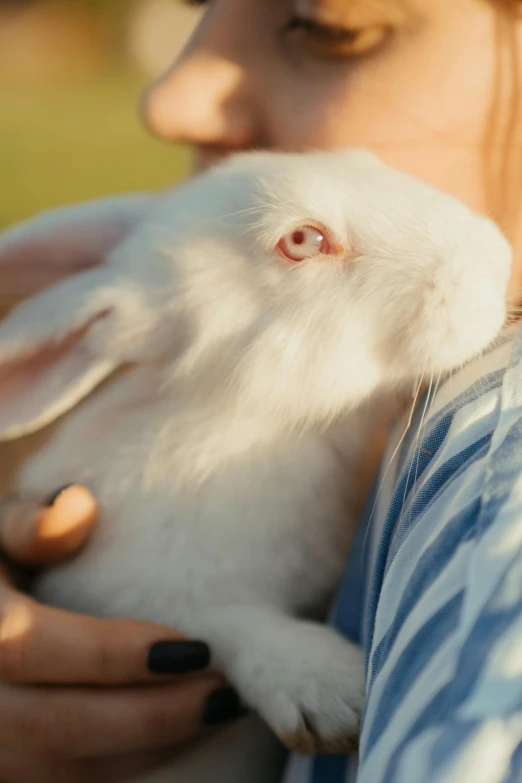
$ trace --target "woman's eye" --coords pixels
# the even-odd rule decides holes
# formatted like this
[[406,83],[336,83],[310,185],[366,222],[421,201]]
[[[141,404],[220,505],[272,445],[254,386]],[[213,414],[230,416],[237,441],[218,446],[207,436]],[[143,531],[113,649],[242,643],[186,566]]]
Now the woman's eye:
[[299,262],[322,255],[336,254],[339,250],[335,245],[327,236],[325,230],[313,225],[304,225],[293,230],[282,237],[277,246],[280,253],[289,260]]
[[385,25],[371,25],[351,29],[326,25],[304,17],[294,16],[286,26],[286,32],[303,44],[311,54],[323,58],[345,58],[356,57],[371,53],[387,40],[391,32],[389,27]]

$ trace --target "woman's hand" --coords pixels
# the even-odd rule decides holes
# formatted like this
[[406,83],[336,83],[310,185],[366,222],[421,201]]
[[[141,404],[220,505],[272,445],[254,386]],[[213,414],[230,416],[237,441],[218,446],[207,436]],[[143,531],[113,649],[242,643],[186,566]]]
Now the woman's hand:
[[8,563],[0,575],[0,780],[6,783],[49,783],[123,780],[130,770],[159,762],[166,750],[195,736],[206,727],[239,717],[242,711],[237,695],[217,676],[206,672],[210,652],[204,643],[184,640],[170,629],[135,621],[98,619],[43,606],[15,588],[17,566],[34,566],[59,561],[75,553],[87,539],[96,518],[96,502],[84,488],[72,485],[46,503],[6,501],[0,508],[0,542]]

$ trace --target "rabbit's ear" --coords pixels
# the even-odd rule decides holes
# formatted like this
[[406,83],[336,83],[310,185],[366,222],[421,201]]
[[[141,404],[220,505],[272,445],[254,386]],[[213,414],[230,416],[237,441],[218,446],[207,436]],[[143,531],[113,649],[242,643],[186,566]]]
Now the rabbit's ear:
[[123,240],[156,202],[158,197],[145,194],[134,194],[126,196],[111,197],[69,207],[53,210],[13,227],[0,235],[0,308],[10,306],[21,299],[27,297],[69,275],[101,264],[107,254]]
[[107,266],[78,275],[23,303],[0,325],[0,440],[10,440],[40,429],[74,406],[118,366],[123,361],[110,356],[111,335],[118,314],[117,291],[110,283],[112,273]]

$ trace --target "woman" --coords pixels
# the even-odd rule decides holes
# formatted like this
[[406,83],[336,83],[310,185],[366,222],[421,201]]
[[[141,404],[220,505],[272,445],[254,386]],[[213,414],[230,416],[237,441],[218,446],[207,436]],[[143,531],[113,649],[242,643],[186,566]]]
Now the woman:
[[[169,141],[186,142],[195,149],[198,168],[208,166],[227,154],[254,147],[293,149],[366,146],[386,161],[459,197],[479,211],[490,213],[503,225],[516,249],[511,288],[514,294],[522,279],[522,213],[519,199],[522,118],[518,99],[522,82],[522,27],[517,0],[212,0],[182,57],[143,97],[143,114],[150,131]],[[178,639],[174,632],[139,623],[72,616],[36,604],[18,592],[6,575],[0,598],[0,779],[9,783],[124,779],[126,769],[155,762],[163,751],[193,736],[206,725],[233,720],[241,712],[236,696],[204,671],[209,652],[201,642]],[[423,705],[411,677],[419,679],[437,640],[446,641],[445,618],[426,607],[418,638],[407,627],[418,607],[407,601],[394,562],[400,554],[410,475],[429,474],[449,413],[471,421],[478,408],[466,391],[476,378],[497,378],[481,391],[500,394],[498,408],[512,415],[518,403],[502,391],[508,359],[502,354],[491,365],[456,381],[455,395],[436,400],[422,445],[429,458],[403,448],[395,488],[389,478],[355,557],[366,560],[366,604],[363,639],[368,653],[370,690],[363,731],[361,781],[479,780],[471,762],[480,757],[480,780],[489,783],[520,772],[516,699],[507,724],[501,705],[491,725],[476,704],[467,704],[464,719],[448,721],[464,702],[450,694],[444,681]],[[0,270],[13,295],[23,295],[48,281],[35,273],[44,254],[66,261],[51,274],[57,276],[93,263],[123,236],[144,207],[140,199],[123,198],[89,211],[71,210],[51,224],[29,225],[19,237],[0,244]],[[42,564],[71,555],[85,539],[95,514],[95,502],[81,487],[69,487],[46,501],[4,503],[0,539],[10,561],[5,573],[17,573],[11,564]],[[351,773],[346,759],[333,757],[311,761],[295,760],[289,773],[295,783],[341,781]],[[481,488],[492,493],[501,486],[513,489],[518,471],[515,448],[498,463],[485,463]],[[455,495],[443,495],[449,480],[469,481],[467,463],[458,459],[440,464],[446,468],[445,481],[429,491],[447,498],[438,519],[453,530]],[[478,508],[492,499],[473,495],[467,484],[471,510],[461,523],[457,537],[445,539],[444,557],[451,559],[476,528]],[[482,657],[469,657],[470,627],[461,630],[461,643],[445,662],[465,689],[465,675]],[[451,623],[468,616],[460,606],[475,607],[479,583],[458,587],[459,606],[452,606]],[[351,617],[340,591],[336,615],[342,629],[359,633],[360,617]],[[481,564],[485,585],[490,574],[516,587],[516,574],[493,568],[487,558]],[[415,548],[404,566],[415,590]],[[490,444],[501,420],[498,416],[481,436]],[[200,675],[185,681],[162,677],[191,671]],[[390,660],[396,676],[377,681]],[[456,580],[465,573],[470,561],[455,565]],[[517,655],[511,655],[511,672],[517,675]],[[351,581],[361,575],[352,567],[345,579]],[[475,652],[489,642],[479,635]],[[496,706],[497,688],[486,702]],[[388,736],[392,716],[395,738]],[[508,690],[519,697],[513,680]],[[386,746],[379,757],[374,748]]]

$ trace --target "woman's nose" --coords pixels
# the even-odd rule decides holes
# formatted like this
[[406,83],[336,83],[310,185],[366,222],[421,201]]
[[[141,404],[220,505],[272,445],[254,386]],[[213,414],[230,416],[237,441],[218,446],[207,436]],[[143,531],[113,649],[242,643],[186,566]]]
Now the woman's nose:
[[210,148],[225,152],[248,148],[257,143],[257,131],[255,111],[248,89],[247,70],[237,57],[233,58],[215,47],[205,46],[194,40],[169,71],[147,89],[142,98],[142,113],[145,124],[157,136],[165,140],[186,143],[198,148]]

